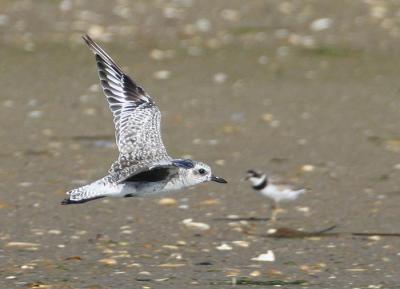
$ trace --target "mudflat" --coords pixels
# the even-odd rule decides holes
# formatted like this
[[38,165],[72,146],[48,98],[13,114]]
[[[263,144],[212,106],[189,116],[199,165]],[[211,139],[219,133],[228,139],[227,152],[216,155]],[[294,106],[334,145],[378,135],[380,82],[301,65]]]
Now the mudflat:
[[[399,288],[400,246],[399,201],[400,152],[399,39],[398,13],[400,6],[394,2],[358,1],[138,1],[95,2],[68,1],[2,1],[0,20],[0,84],[0,288],[230,288],[264,288],[275,285],[287,288]],[[172,157],[189,157],[211,164],[216,174],[228,179],[228,185],[208,183],[184,191],[155,198],[105,199],[80,205],[60,206],[66,191],[103,176],[117,156],[112,118],[98,83],[94,57],[80,38],[83,33],[89,33],[154,98],[161,110],[163,140]],[[305,185],[311,190],[294,202],[283,204],[285,211],[273,225],[267,219],[270,215],[269,202],[240,180],[250,168],[283,175]],[[333,226],[331,231],[318,233]]]

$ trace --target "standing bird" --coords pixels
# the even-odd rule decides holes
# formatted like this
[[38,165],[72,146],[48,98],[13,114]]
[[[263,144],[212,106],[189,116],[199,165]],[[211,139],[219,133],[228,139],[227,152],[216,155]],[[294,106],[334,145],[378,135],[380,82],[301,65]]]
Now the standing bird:
[[113,116],[116,140],[119,152],[119,157],[112,165],[106,176],[85,186],[67,192],[67,198],[62,201],[62,205],[82,203],[96,199],[107,197],[129,197],[159,195],[170,191],[174,191],[205,182],[210,181],[221,183],[227,183],[224,179],[213,175],[210,167],[204,163],[188,159],[172,159],[167,153],[162,141],[160,129],[160,122],[161,114],[157,106],[150,96],[126,74],[122,70],[101,47],[86,34],[83,38],[95,56],[101,85]]
[[306,189],[299,187],[292,183],[284,182],[280,179],[272,177],[267,177],[267,175],[258,172],[253,170],[247,170],[247,176],[243,179],[250,181],[253,189],[261,193],[262,195],[272,199],[273,202],[271,208],[272,210],[271,221],[274,222],[276,221],[277,214],[283,210],[279,208],[279,202],[283,201],[287,201],[294,200],[301,194],[306,192]]

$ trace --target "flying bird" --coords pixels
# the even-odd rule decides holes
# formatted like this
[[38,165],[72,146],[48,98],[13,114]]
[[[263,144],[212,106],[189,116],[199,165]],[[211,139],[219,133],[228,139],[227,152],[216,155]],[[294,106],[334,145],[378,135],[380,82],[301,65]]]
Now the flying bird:
[[267,175],[253,170],[248,170],[246,176],[243,180],[248,180],[252,185],[253,189],[258,192],[262,195],[271,199],[272,203],[271,210],[272,208],[271,221],[275,223],[278,213],[282,211],[279,206],[280,201],[289,201],[297,199],[299,195],[305,193],[307,190],[292,183],[283,181],[281,178],[273,177],[267,177]]
[[67,197],[62,201],[62,205],[83,203],[93,200],[106,197],[134,197],[160,195],[166,192],[178,190],[205,182],[212,181],[219,183],[228,183],[225,179],[214,175],[210,166],[201,162],[189,159],[174,159],[169,156],[162,141],[160,129],[161,113],[153,99],[133,79],[126,75],[111,57],[97,44],[87,34],[83,38],[95,56],[101,85],[114,119],[116,143],[119,151],[119,157],[112,165],[106,176],[89,184],[67,192]]

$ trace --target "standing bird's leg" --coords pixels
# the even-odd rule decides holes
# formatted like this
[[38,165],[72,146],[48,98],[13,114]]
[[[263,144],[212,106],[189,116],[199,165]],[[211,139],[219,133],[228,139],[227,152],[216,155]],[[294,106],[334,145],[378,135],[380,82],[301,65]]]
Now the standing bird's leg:
[[271,206],[272,213],[271,214],[271,222],[274,223],[276,222],[277,216],[279,212],[279,208],[278,204],[274,199]]

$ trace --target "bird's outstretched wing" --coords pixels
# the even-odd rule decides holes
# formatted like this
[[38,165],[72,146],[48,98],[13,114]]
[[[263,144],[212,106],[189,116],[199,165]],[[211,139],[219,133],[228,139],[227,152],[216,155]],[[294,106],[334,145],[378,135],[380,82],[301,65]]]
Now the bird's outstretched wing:
[[95,55],[100,81],[111,111],[112,112],[116,131],[116,141],[120,154],[118,161],[114,163],[110,170],[111,174],[116,173],[130,166],[138,165],[142,162],[150,163],[170,159],[166,151],[161,138],[160,125],[161,114],[157,106],[148,94],[127,75],[122,70],[100,46],[92,40],[88,35],[82,37]]

